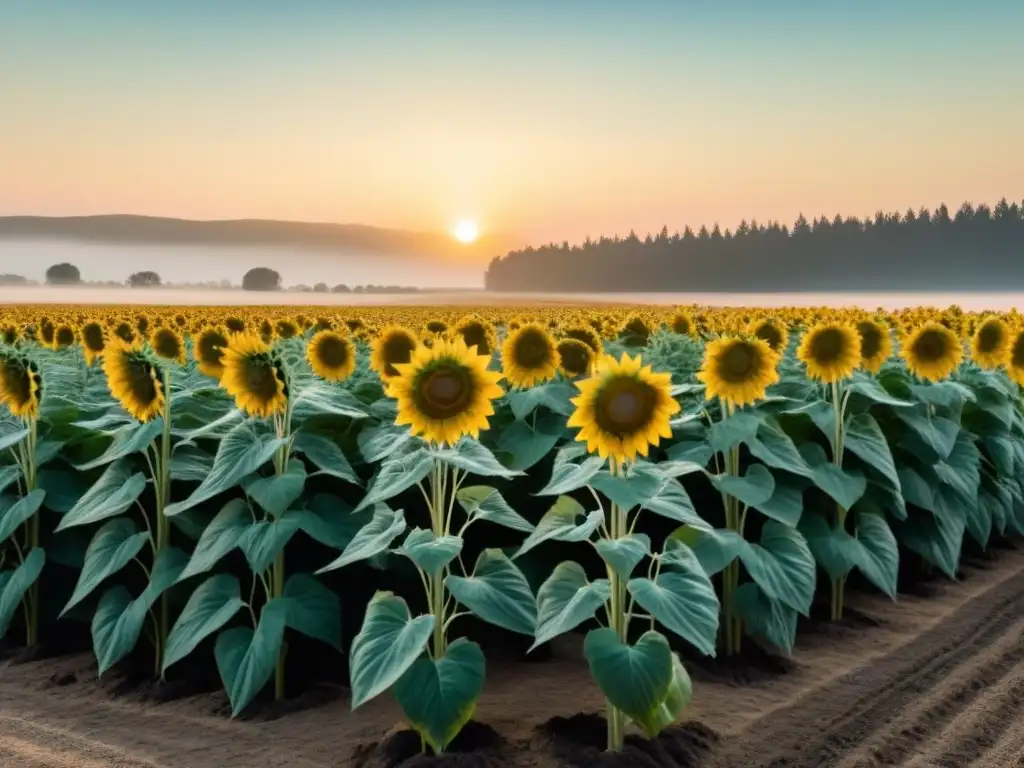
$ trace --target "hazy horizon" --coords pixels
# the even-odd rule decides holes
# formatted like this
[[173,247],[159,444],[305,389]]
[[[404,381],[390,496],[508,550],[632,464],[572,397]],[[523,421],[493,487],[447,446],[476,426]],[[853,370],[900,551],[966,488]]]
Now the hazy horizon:
[[832,216],[1022,196],[1024,101],[1012,98],[1019,86],[1014,66],[1024,34],[1024,4],[1001,0],[952,5],[919,1],[810,4],[790,0],[722,5],[661,0],[487,4],[450,0],[370,4],[226,2],[216,4],[55,0],[9,4],[0,27],[0,69],[10,74],[5,83],[0,215],[136,214],[201,219],[257,218],[355,223],[428,232],[449,231],[460,218],[475,221],[481,233],[512,232],[530,244],[719,223],[724,227],[748,219],[791,221],[797,213]]
[[354,251],[320,251],[311,248],[275,247],[126,245],[70,242],[65,240],[0,241],[0,273],[16,274],[41,283],[45,280],[46,269],[54,264],[68,262],[78,267],[84,281],[110,281],[125,282],[132,273],[147,270],[157,272],[164,281],[196,283],[229,280],[234,285],[240,285],[245,272],[254,267],[268,267],[280,272],[283,286],[324,282],[328,285],[387,285],[424,288],[483,288],[486,262],[447,260]]

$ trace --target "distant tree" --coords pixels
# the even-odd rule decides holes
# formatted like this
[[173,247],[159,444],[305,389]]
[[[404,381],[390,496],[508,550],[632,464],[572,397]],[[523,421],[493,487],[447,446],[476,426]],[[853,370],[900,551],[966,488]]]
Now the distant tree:
[[128,285],[132,287],[154,287],[162,285],[161,277],[156,272],[150,271],[141,271],[132,274],[128,279]]
[[1002,199],[993,204],[965,202],[958,207],[941,204],[932,211],[924,207],[899,212],[879,210],[862,217],[838,215],[797,216],[791,226],[775,221],[743,220],[732,230],[718,226],[685,226],[681,235],[668,236],[666,226],[655,237],[636,234],[589,237],[581,244],[552,243],[526,247],[491,260],[484,281],[488,290],[580,292],[709,291],[918,290],[986,290],[1024,283],[1024,205]]
[[242,287],[245,290],[256,291],[273,291],[281,289],[281,277],[279,273],[272,269],[263,267],[258,267],[249,270],[244,276],[242,282]]
[[345,284],[339,284],[332,287],[332,292],[337,293],[348,293],[352,290]]
[[53,285],[76,285],[82,282],[80,271],[77,267],[69,263],[59,263],[48,268],[46,272],[46,283]]
[[27,279],[23,276],[14,274],[0,274],[0,285],[9,286],[14,286],[27,285],[28,283]]
[[328,287],[324,282],[319,282],[314,285],[313,291],[317,293],[325,293],[329,291]]

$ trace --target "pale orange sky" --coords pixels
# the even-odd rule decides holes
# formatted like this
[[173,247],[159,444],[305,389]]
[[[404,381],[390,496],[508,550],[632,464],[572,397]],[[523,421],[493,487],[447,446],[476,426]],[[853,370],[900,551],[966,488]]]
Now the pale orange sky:
[[601,3],[581,18],[524,5],[520,17],[492,11],[414,18],[362,11],[348,18],[331,3],[289,16],[271,3],[209,13],[195,2],[170,5],[66,4],[59,17],[32,3],[0,27],[0,71],[6,74],[0,130],[0,214],[134,213],[191,218],[263,218],[350,222],[423,230],[449,229],[462,217],[533,242],[714,223],[732,227],[742,218],[793,220],[797,213],[835,215],[1024,197],[1024,106],[1014,74],[1024,27],[1019,5],[991,2],[974,14],[910,0],[898,13],[873,0],[861,9],[807,14],[793,2],[780,3],[774,14],[694,12],[672,16],[674,6],[639,2],[631,15]]

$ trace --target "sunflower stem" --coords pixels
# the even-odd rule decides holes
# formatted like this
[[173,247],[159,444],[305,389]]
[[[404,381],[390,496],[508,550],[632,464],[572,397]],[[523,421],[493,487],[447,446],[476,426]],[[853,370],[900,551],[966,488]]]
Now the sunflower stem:
[[[621,642],[625,644],[628,639],[628,631],[629,617],[626,605],[626,595],[625,582],[616,570],[606,565],[610,586],[610,608],[608,614],[610,628],[615,632]],[[624,744],[625,715],[610,700],[606,700],[607,722],[607,748],[609,752],[620,752]],[[626,512],[617,503],[612,502],[609,508],[609,538],[613,540],[619,539],[627,534],[627,525]],[[612,458],[609,463],[609,473],[615,477],[623,472],[618,460]]]
[[[156,558],[170,546],[170,521],[164,511],[170,499],[171,427],[171,413],[170,370],[163,369],[162,385],[164,392],[164,400],[162,416],[163,426],[154,467],[154,479],[156,499],[156,542],[154,558],[154,570]],[[159,613],[156,620],[155,639],[155,660],[161,681],[165,681],[166,677],[163,671],[162,654],[170,628],[168,597],[165,590],[160,596]]]
[[[292,410],[292,401],[290,397],[286,400],[285,414],[275,416],[275,428],[278,438],[285,440],[284,444],[279,448],[275,458],[275,473],[279,476],[286,472],[290,458],[290,433]],[[270,599],[282,597],[284,593],[285,579],[285,553],[283,548],[277,553],[272,567],[271,580]],[[285,662],[287,650],[287,643],[282,641],[275,665],[275,700],[282,702],[285,698],[286,667]]]
[[[841,384],[838,380],[831,383],[831,392],[834,414],[833,463],[837,468],[842,469],[844,450],[844,438],[845,412],[848,402],[849,390],[843,393]],[[832,596],[830,618],[834,621],[842,620],[843,613],[845,584],[845,575],[832,580],[831,587]],[[836,508],[836,531],[845,532],[846,511],[837,501]]]
[[[446,638],[444,568],[429,575],[429,585],[430,611],[434,618],[433,636],[431,652],[432,658],[436,661],[443,658],[446,648]],[[448,471],[446,465],[436,459],[431,477],[431,489],[430,514],[433,535],[439,538],[444,535],[448,527],[446,497]]]
[[[36,461],[38,430],[38,423],[36,417],[32,416],[27,419],[29,433],[26,439],[23,470],[25,477],[25,487],[26,495],[36,489]],[[38,578],[31,586],[26,594],[25,603],[27,612],[26,643],[29,647],[36,645],[38,641],[40,593]],[[40,545],[40,515],[38,511],[28,520],[28,544],[27,551],[30,552]]]

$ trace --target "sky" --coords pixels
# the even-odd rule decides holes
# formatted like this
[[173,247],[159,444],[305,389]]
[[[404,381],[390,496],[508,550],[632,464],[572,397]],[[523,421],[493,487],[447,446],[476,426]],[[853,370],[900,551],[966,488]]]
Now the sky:
[[793,220],[797,213],[864,215],[876,210],[1024,198],[1024,104],[1019,80],[1024,34],[1024,2],[987,0],[815,0],[507,0],[240,1],[158,0],[0,0],[0,214],[65,215],[131,213],[204,219],[264,218],[355,223],[429,231],[448,230],[461,218],[532,243],[715,223],[732,227],[742,218]]

